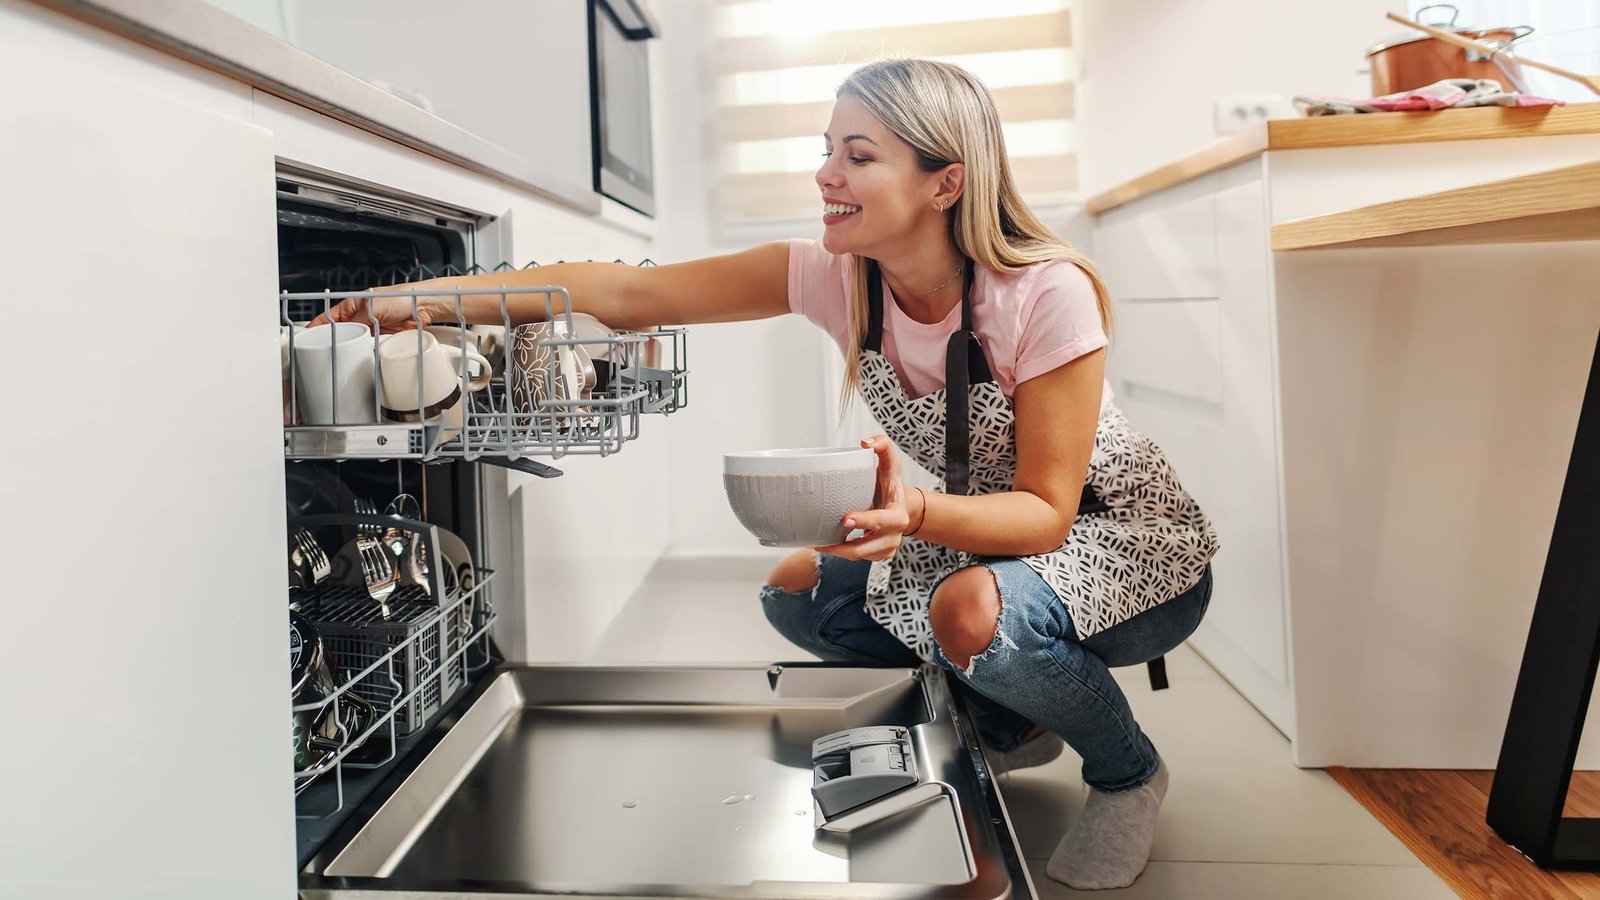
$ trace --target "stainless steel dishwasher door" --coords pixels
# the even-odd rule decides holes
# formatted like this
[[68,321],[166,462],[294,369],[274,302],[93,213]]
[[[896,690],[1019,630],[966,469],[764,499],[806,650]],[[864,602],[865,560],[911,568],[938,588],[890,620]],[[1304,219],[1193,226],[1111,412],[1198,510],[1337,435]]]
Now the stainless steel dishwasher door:
[[[301,876],[303,897],[573,896],[852,898],[993,898],[1034,896],[1007,817],[963,712],[954,703],[946,673],[937,668],[862,668],[810,664],[761,666],[604,667],[568,665],[506,667],[344,846],[321,855]],[[841,835],[823,829],[812,796],[811,741],[841,729],[892,724],[911,728],[926,799],[908,809]]]

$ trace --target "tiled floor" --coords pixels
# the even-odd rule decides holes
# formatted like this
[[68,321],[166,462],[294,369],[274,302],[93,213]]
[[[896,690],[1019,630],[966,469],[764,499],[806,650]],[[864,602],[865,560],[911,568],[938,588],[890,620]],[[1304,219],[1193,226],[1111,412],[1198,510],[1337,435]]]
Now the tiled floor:
[[[1169,656],[1170,691],[1152,692],[1142,666],[1115,672],[1140,721],[1170,766],[1172,779],[1148,869],[1132,887],[1098,896],[1148,898],[1449,898],[1452,892],[1322,770],[1300,770],[1290,763],[1288,742],[1187,646]],[[598,659],[619,662],[753,661],[809,658],[770,628],[761,613],[756,594],[770,562],[666,561],[658,566],[598,645]],[[1083,803],[1085,787],[1079,779],[1079,759],[1069,751],[1050,765],[1001,777],[1002,789],[1040,897],[1055,898],[1077,893],[1045,875],[1045,861]]]

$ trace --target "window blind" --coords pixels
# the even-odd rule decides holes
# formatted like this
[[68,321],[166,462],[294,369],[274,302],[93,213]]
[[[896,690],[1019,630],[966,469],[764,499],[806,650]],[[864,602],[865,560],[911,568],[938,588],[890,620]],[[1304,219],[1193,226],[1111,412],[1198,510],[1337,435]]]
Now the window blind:
[[715,106],[706,132],[712,153],[713,215],[722,227],[819,215],[819,191],[813,175],[822,162],[823,140],[838,85],[859,65],[883,57],[914,56],[943,60],[968,69],[989,87],[1003,123],[1007,151],[1018,185],[1030,205],[1070,200],[1077,189],[1070,20],[1067,0],[923,0],[862,3],[858,0],[714,0],[712,32],[702,65]]

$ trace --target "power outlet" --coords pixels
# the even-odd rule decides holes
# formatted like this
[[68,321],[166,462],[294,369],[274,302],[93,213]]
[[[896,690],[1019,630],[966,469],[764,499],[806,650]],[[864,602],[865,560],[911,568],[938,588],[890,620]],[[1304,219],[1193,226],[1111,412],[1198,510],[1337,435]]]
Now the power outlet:
[[1271,119],[1295,117],[1296,113],[1291,102],[1281,94],[1240,94],[1236,95],[1223,95],[1216,100],[1214,106],[1214,131],[1220,135],[1236,133],[1246,126]]

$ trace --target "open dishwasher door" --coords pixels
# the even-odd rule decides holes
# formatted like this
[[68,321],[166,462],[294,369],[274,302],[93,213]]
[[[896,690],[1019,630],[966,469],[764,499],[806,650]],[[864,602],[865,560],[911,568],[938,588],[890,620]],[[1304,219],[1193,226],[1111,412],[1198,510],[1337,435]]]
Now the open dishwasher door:
[[488,681],[415,767],[395,778],[301,874],[302,897],[574,896],[829,898],[1032,898],[1034,892],[998,791],[979,752],[976,735],[943,670],[807,664],[603,667],[571,665],[505,667]]

